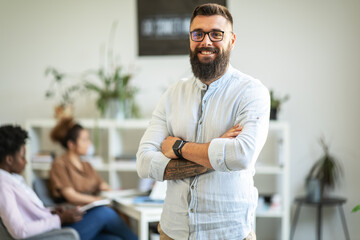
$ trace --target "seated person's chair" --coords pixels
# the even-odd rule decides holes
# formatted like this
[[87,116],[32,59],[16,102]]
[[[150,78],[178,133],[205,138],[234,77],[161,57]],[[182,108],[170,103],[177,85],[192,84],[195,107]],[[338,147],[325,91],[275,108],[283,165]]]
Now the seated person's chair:
[[[70,228],[64,228],[62,229],[58,229],[47,232],[29,238],[23,239],[26,240],[45,240],[49,239],[54,240],[80,240],[78,233],[74,229]],[[3,240],[14,240],[9,233],[3,223],[1,219],[0,220],[0,239]]]
[[53,207],[57,205],[65,202],[65,200],[63,199],[54,199],[51,195],[51,194],[49,190],[49,179],[47,178],[36,178],[33,183],[33,190],[44,204],[45,207]]

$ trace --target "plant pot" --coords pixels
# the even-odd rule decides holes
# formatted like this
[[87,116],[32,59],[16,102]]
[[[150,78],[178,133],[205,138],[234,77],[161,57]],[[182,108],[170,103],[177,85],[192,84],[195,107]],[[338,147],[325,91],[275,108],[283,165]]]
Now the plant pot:
[[270,111],[270,120],[277,120],[277,118],[278,108],[271,108]]
[[318,202],[320,201],[322,197],[322,193],[321,184],[320,180],[319,180],[315,178],[311,178],[313,179],[308,179],[306,182],[306,197],[308,201],[314,202]]
[[72,117],[73,115],[73,105],[59,105],[54,107],[54,117],[57,119],[59,119],[67,117]]
[[112,119],[121,120],[125,119],[125,104],[119,100],[117,99],[109,99],[107,102],[104,113],[104,116],[102,117]]

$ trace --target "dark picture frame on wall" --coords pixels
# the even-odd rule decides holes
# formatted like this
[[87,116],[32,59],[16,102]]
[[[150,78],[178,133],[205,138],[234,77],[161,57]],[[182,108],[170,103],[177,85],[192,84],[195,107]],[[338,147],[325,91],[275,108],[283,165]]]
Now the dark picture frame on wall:
[[[189,51],[189,27],[191,15],[195,7],[201,4],[207,3],[210,1],[198,0],[137,0],[138,35],[138,56],[145,56],[176,55],[187,55]],[[226,0],[216,0],[210,2],[226,6]]]

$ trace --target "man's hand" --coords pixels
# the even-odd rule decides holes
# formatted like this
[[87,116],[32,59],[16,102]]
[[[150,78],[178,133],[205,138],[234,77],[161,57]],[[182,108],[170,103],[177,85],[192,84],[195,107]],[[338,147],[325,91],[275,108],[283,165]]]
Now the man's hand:
[[172,148],[176,140],[181,140],[180,138],[176,137],[168,136],[162,143],[161,149],[163,154],[167,157],[171,159],[176,159],[178,158],[175,154]]
[[61,224],[69,224],[77,222],[81,220],[82,218],[83,213],[79,212],[78,208],[66,208],[60,207],[56,209],[55,212],[60,218],[61,222]]
[[223,134],[220,138],[228,138],[232,139],[238,136],[241,132],[243,128],[242,126],[239,126],[239,124],[236,124],[234,127],[230,128],[227,132]]

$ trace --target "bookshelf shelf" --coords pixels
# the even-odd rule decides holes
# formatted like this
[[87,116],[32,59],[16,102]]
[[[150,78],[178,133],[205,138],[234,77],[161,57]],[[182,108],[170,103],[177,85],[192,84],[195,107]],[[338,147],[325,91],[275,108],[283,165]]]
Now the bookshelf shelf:
[[[77,121],[90,132],[91,137],[96,149],[96,157],[87,159],[92,165],[109,184],[113,189],[136,188],[139,180],[136,171],[135,155],[141,138],[149,123],[149,119],[130,119],[118,121],[106,119],[78,119]],[[26,122],[26,127],[30,136],[30,140],[27,144],[27,158],[29,161],[25,171],[25,177],[29,185],[36,176],[47,176],[51,166],[51,160],[48,160],[43,157],[34,157],[41,152],[50,152],[56,155],[62,154],[63,150],[57,145],[51,142],[49,135],[50,131],[56,124],[55,119],[31,119]],[[123,156],[133,159],[120,160]],[[43,158],[45,162],[41,162]]]
[[[289,145],[289,126],[287,122],[270,121],[268,137],[263,149],[259,157],[255,168],[256,172],[254,177],[255,185],[258,189],[259,193],[259,201],[256,216],[256,227],[258,238],[275,239],[279,239],[284,240],[288,239],[290,227],[290,213],[289,190]],[[279,231],[274,231],[267,228],[274,223],[273,227],[279,229]],[[270,207],[274,202],[279,206],[275,208]],[[267,222],[274,218],[280,220],[278,221]],[[277,235],[270,236],[269,232]]]

